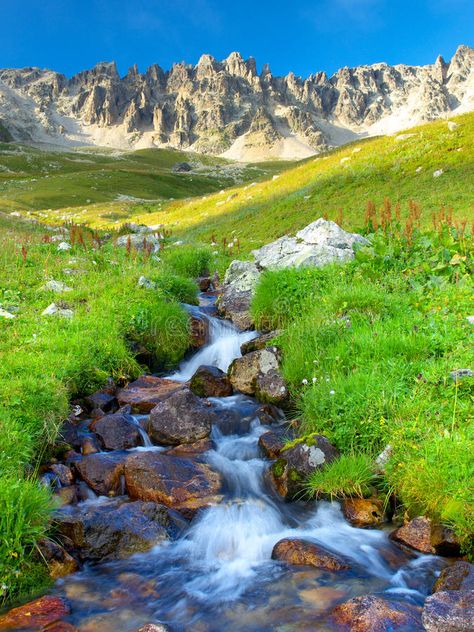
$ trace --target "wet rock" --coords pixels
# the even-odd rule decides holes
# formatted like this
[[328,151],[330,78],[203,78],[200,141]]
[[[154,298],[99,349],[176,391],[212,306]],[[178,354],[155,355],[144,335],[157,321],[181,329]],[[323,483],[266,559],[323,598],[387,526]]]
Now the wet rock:
[[245,342],[241,345],[241,354],[245,355],[254,351],[261,350],[267,347],[272,345],[273,340],[282,334],[282,330],[276,330],[271,332],[259,335],[255,338],[249,341]]
[[197,277],[196,281],[201,292],[205,292],[209,291],[212,285],[212,281],[211,277],[207,276]]
[[82,455],[86,456],[94,454],[99,453],[101,449],[98,440],[98,438],[92,435],[89,435],[82,438],[81,446],[80,448]]
[[135,553],[148,550],[160,542],[169,539],[169,530],[171,526],[168,511],[161,505],[151,502],[125,502],[121,500],[114,500],[103,503],[80,506],[70,512],[62,513],[57,516],[59,532],[71,543],[82,561],[99,561],[105,559],[120,559]]
[[281,452],[285,445],[292,437],[288,427],[281,427],[269,431],[261,435],[258,442],[260,447],[266,456],[271,459],[275,459],[279,457]]
[[92,410],[96,409],[100,409],[105,413],[113,413],[117,411],[118,407],[118,403],[115,395],[106,391],[97,391],[91,395],[86,398],[86,401]]
[[141,627],[137,632],[170,632],[171,628],[170,629],[167,625],[159,623],[161,624],[147,624]]
[[434,589],[434,592],[452,590],[474,590],[474,565],[466,561],[459,560],[452,565],[444,568],[436,582]]
[[218,494],[221,484],[220,475],[212,470],[206,465],[197,462],[189,458],[182,458],[161,453],[151,452],[143,452],[131,455],[127,458],[125,469],[125,477],[127,489],[131,498],[158,502],[182,512],[186,515],[192,515],[199,509],[214,503],[219,499]]
[[272,559],[286,562],[293,565],[307,565],[322,569],[333,571],[347,570],[351,567],[341,558],[316,544],[302,539],[291,539],[287,538],[277,542],[272,551]]
[[54,492],[53,497],[57,506],[61,507],[76,503],[77,501],[77,492],[75,486],[69,486],[65,487],[61,487]]
[[275,404],[280,403],[287,398],[288,392],[284,381],[279,371],[280,359],[280,354],[276,347],[254,351],[234,360],[229,369],[229,378],[234,389],[248,395],[256,395],[260,400]]
[[279,494],[290,501],[301,492],[302,485],[311,473],[318,469],[322,468],[339,456],[338,452],[323,435],[312,435],[280,453],[280,457],[271,467],[272,479]]
[[471,632],[474,628],[474,590],[450,590],[448,591],[440,591],[428,597],[425,602],[422,615],[422,620],[424,628],[427,632]]
[[49,466],[49,470],[54,474],[62,486],[68,486],[73,484],[74,480],[74,475],[69,467],[61,463],[56,463]]
[[183,383],[152,376],[143,376],[131,383],[126,387],[118,391],[117,398],[120,406],[131,404],[133,412],[144,414],[148,414],[158,403],[164,400],[170,395],[183,388]]
[[365,498],[345,498],[342,504],[343,513],[346,519],[353,525],[357,527],[362,527],[377,526],[383,521],[384,517],[383,504],[379,499],[375,498],[363,499]]
[[195,442],[210,435],[212,423],[216,421],[216,417],[212,409],[208,406],[188,388],[184,387],[169,395],[166,399],[155,406],[150,414],[147,430],[150,438],[158,444],[169,445],[177,445]]
[[45,632],[78,632],[78,629],[76,627],[69,623],[64,621],[60,621],[55,623],[54,623],[50,626],[48,626],[45,630]]
[[0,630],[19,630],[23,629],[34,630],[41,630],[50,625],[58,621],[69,613],[69,608],[62,598],[47,595],[19,607],[15,608],[0,616]]
[[335,623],[352,632],[391,632],[397,630],[397,632],[423,632],[423,627],[421,621],[421,608],[405,602],[397,602],[375,595],[366,595],[352,599],[337,606],[332,610],[332,617]]
[[101,453],[93,454],[83,457],[81,460],[74,462],[74,467],[78,474],[97,495],[116,495],[121,493],[122,489],[121,477],[124,472],[124,465],[127,455],[124,453],[114,453]]
[[135,447],[143,443],[139,430],[131,415],[120,413],[116,413],[102,417],[91,425],[91,427],[98,437],[104,449],[109,450],[124,450]]
[[390,536],[392,540],[398,543],[409,547],[424,553],[433,553],[434,550],[431,544],[431,522],[428,518],[421,516],[413,519],[406,524],[392,532]]
[[43,539],[38,542],[39,549],[48,566],[50,577],[54,579],[65,576],[78,570],[79,567],[77,562],[64,548],[54,541],[46,539]]
[[269,425],[282,422],[285,418],[284,412],[278,407],[272,404],[264,403],[257,410],[255,415],[259,420],[262,425]]
[[461,555],[461,545],[459,540],[451,528],[438,524],[432,525],[431,528],[431,544],[434,550],[437,555],[452,557]]
[[191,346],[196,349],[203,347],[206,343],[208,339],[209,335],[209,323],[207,319],[192,315],[190,318],[190,334]]
[[166,451],[167,456],[168,455],[187,456],[198,455],[208,451],[213,447],[212,441],[208,438],[204,438],[194,443],[178,445],[173,448]]
[[190,384],[190,388],[194,394],[200,397],[225,397],[232,395],[232,386],[226,373],[225,373],[218,368],[213,366],[206,366],[204,365],[199,367],[191,379]]

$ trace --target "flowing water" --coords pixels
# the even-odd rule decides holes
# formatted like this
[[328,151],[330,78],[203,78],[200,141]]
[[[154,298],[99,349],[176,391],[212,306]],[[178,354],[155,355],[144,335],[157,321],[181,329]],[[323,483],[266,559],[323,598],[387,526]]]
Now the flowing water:
[[[334,605],[355,596],[375,592],[421,605],[443,563],[437,557],[404,554],[389,541],[387,531],[354,528],[346,522],[337,503],[285,503],[275,494],[266,475],[269,463],[259,452],[258,439],[270,427],[261,425],[257,416],[259,404],[250,397],[235,395],[227,398],[212,398],[210,402],[219,419],[212,432],[212,448],[203,457],[211,468],[220,472],[224,481],[222,502],[202,511],[184,530],[178,540],[157,546],[153,550],[124,560],[85,567],[83,571],[57,582],[55,592],[66,597],[72,608],[69,619],[82,632],[97,630],[102,632],[135,631],[146,622],[165,622],[174,630],[200,632],[333,630],[328,614]],[[186,381],[201,364],[212,364],[226,370],[232,359],[240,354],[240,343],[253,337],[251,333],[240,333],[229,323],[210,318],[210,338],[208,344],[187,361],[170,378]],[[352,569],[335,573],[306,567],[293,567],[271,560],[272,547],[284,537],[304,537],[349,559]],[[135,450],[153,449],[145,439],[144,446]],[[100,499],[86,502],[105,502]]]

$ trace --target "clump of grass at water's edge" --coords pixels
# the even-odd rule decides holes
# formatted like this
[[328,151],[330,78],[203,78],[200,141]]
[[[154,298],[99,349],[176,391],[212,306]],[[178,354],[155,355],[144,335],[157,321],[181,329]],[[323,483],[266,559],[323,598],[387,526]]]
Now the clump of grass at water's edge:
[[438,230],[424,233],[416,229],[403,233],[395,221],[370,236],[371,246],[360,248],[353,263],[321,269],[283,270],[263,273],[252,306],[257,325],[267,329],[281,327],[285,330],[278,341],[283,351],[283,373],[289,384],[302,436],[317,432],[325,435],[343,452],[341,459],[309,479],[307,488],[315,495],[366,495],[373,473],[366,463],[367,455],[373,460],[388,443],[393,451],[380,486],[393,491],[411,515],[424,514],[454,528],[466,551],[472,553],[474,548],[474,508],[472,482],[474,478],[474,378],[454,381],[449,374],[456,369],[472,367],[474,327],[466,318],[474,314],[473,293],[474,241],[465,226],[456,228],[445,221],[438,223]]
[[[37,482],[38,467],[54,440],[59,427],[69,412],[69,401],[76,396],[89,393],[103,385],[109,376],[120,382],[137,376],[145,370],[136,360],[133,350],[140,346],[161,369],[174,366],[189,348],[189,318],[179,302],[196,302],[197,287],[191,278],[210,266],[211,256],[207,250],[183,249],[183,259],[186,265],[170,251],[159,261],[150,253],[115,247],[112,241],[102,245],[96,235],[74,228],[71,234],[76,242],[70,251],[58,252],[58,243],[51,240],[55,233],[29,223],[19,222],[0,214],[1,244],[1,270],[0,307],[16,317],[11,319],[1,318],[0,343],[0,525],[2,536],[0,543],[0,601],[13,600],[40,587],[46,580],[45,567],[36,551],[36,543],[47,531],[52,503],[48,490]],[[74,312],[72,319],[42,316],[43,310],[53,302]],[[73,288],[58,295],[41,288],[52,278]],[[137,282],[141,275],[155,282],[156,290],[138,287]]]

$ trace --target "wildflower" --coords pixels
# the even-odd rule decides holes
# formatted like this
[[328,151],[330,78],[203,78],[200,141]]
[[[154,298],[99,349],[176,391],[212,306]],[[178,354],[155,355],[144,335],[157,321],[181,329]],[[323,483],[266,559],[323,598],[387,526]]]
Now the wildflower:
[[334,389],[333,391],[332,389],[330,392],[330,395],[334,395],[335,393]]
[[312,380],[312,381],[314,385],[317,381],[317,377],[313,377]]
[[330,381],[328,377],[326,377],[326,382],[329,382]]
[[313,360],[313,363],[316,364],[318,363],[318,360]]
[[306,378],[302,380],[302,384],[304,385],[307,385],[308,384],[308,380]]

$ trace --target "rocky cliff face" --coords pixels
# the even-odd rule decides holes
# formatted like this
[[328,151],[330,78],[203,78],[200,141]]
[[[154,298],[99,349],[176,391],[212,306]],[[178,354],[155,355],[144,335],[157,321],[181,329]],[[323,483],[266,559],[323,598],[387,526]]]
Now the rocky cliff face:
[[434,64],[421,67],[380,64],[341,69],[330,78],[322,71],[303,80],[291,73],[284,77],[274,77],[266,65],[259,74],[254,59],[245,60],[236,52],[220,63],[209,55],[203,55],[195,67],[180,62],[166,72],[155,64],[142,74],[135,65],[121,78],[114,63],[102,63],[69,79],[56,72],[34,68],[0,70],[0,126],[16,139],[61,144],[94,144],[120,148],[169,147],[223,155],[240,160],[256,160],[272,157],[303,157],[363,136],[390,133],[421,122],[474,109],[474,49],[461,45],[449,63],[439,57]]

